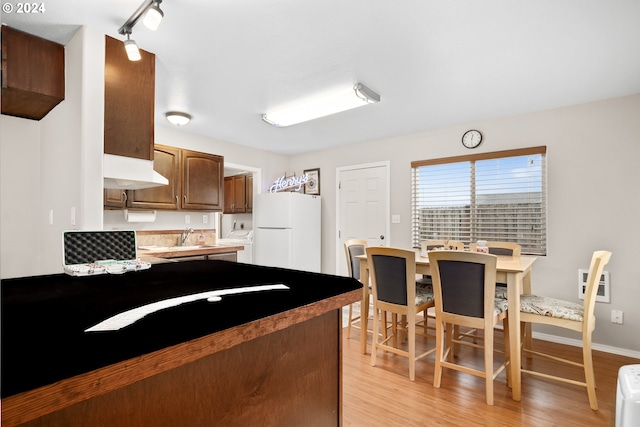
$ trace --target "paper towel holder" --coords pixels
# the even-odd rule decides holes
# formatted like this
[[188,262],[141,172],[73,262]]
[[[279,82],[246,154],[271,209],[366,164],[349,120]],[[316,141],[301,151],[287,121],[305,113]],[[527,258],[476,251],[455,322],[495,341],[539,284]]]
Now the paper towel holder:
[[130,211],[127,209],[123,209],[124,220],[127,222],[155,222],[157,212],[156,210],[134,211]]

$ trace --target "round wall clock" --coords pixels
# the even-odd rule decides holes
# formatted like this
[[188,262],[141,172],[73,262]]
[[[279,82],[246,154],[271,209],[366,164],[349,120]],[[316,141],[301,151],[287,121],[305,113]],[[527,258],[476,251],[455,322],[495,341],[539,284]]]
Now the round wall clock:
[[482,134],[477,130],[469,130],[463,134],[462,139],[462,144],[467,148],[471,149],[475,148],[479,146],[482,140]]

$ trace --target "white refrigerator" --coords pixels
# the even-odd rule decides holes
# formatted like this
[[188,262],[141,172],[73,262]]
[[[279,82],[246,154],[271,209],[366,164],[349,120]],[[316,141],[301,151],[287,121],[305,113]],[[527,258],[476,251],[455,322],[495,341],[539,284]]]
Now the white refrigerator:
[[255,195],[253,210],[254,242],[254,264],[315,272],[321,272],[321,200],[319,196],[315,196],[291,192],[282,192],[278,193],[263,193]]

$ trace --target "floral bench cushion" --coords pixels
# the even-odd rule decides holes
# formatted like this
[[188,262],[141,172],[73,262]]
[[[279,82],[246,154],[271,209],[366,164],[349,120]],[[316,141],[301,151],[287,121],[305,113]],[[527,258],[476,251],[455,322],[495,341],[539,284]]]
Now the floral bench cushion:
[[581,304],[566,301],[548,297],[543,297],[535,295],[523,294],[521,297],[521,311],[540,315],[567,319],[575,321],[583,321],[584,310]]
[[508,302],[506,298],[500,298],[496,297],[494,300],[494,311],[493,315],[496,316],[507,310],[508,306]]
[[498,298],[507,299],[507,287],[496,284],[495,293],[495,297]]
[[433,289],[431,285],[423,287],[416,287],[416,296],[415,301],[416,305],[424,304],[425,303],[434,301]]

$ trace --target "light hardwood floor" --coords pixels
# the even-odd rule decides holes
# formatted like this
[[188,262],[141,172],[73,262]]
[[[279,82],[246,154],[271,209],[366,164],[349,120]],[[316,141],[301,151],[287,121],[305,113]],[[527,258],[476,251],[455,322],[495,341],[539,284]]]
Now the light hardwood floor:
[[[495,379],[494,407],[485,404],[483,379],[450,370],[444,370],[441,388],[436,390],[432,385],[434,362],[433,355],[416,362],[416,382],[409,381],[407,358],[379,351],[377,365],[370,366],[370,346],[367,355],[360,354],[359,330],[352,328],[351,339],[347,338],[347,329],[343,329],[343,423],[344,427],[375,426],[537,426],[614,426],[615,416],[617,372],[620,366],[640,363],[640,360],[597,351],[593,351],[599,409],[593,412],[590,408],[585,388],[525,375],[522,380],[522,399],[520,403],[512,400],[504,372]],[[579,361],[582,353],[579,348],[542,341],[534,340],[534,347],[557,355],[572,356]],[[532,361],[525,358],[523,365],[552,370],[548,372],[569,372],[580,380],[580,368],[558,368],[546,361],[537,359]],[[482,351],[464,346],[459,355],[466,360],[473,359],[475,365],[482,363]],[[435,345],[434,339],[424,340],[417,338],[418,343],[423,347]],[[495,339],[502,338],[499,331]],[[496,355],[496,362],[502,358]]]

